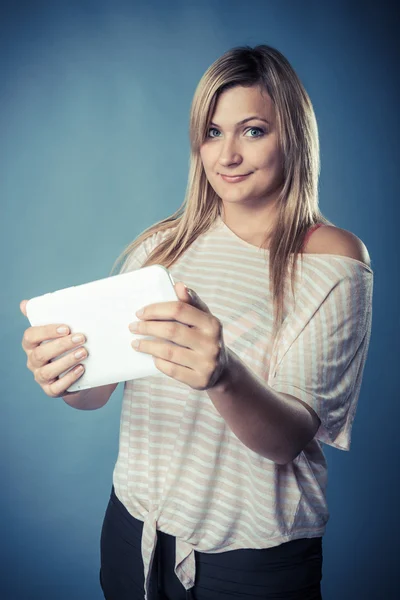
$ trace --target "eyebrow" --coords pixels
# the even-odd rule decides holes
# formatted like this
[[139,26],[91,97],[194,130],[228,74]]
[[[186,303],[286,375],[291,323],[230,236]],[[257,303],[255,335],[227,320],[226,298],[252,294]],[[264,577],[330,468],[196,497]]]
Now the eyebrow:
[[[247,122],[255,119],[263,121],[269,125],[271,123],[265,119],[258,116],[253,116],[246,118],[236,124],[236,126],[239,126]],[[211,122],[210,121],[210,125],[218,127],[221,127],[215,123]]]

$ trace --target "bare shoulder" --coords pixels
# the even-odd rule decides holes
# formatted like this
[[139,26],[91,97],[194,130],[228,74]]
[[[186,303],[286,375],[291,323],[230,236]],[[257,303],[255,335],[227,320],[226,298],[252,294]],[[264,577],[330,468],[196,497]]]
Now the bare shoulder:
[[332,226],[323,226],[315,230],[310,236],[304,250],[305,253],[326,254],[342,255],[359,261],[371,268],[371,260],[367,248],[359,237],[347,230]]

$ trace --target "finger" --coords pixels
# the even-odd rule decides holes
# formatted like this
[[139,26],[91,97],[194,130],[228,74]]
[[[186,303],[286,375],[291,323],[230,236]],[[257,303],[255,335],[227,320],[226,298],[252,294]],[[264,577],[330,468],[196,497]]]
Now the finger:
[[28,301],[29,300],[22,300],[20,304],[20,309],[22,313],[23,313],[25,317],[27,316],[26,309],[26,305]]
[[161,358],[154,358],[154,363],[158,370],[177,381],[181,382],[196,390],[204,390],[208,388],[208,377],[201,376],[199,373],[192,369],[168,361]]
[[136,325],[136,329],[130,327],[132,334],[151,336],[172,342],[186,348],[197,351],[201,354],[207,346],[208,341],[208,337],[204,335],[201,330],[188,326],[176,321],[140,321],[131,325]]
[[142,320],[165,320],[163,321],[173,320],[178,321],[186,325],[199,328],[200,329],[206,328],[210,318],[210,313],[205,313],[197,308],[182,301],[173,301],[171,302],[164,302],[146,306],[144,310],[143,314],[136,313],[137,317]]
[[189,291],[189,289],[182,281],[178,282],[174,285],[176,294],[177,294],[178,299],[183,301],[189,304],[191,304],[191,297]]
[[158,340],[139,340],[139,346],[134,350],[151,355],[155,358],[159,358],[183,367],[193,370],[198,367],[199,357],[193,350],[176,345],[166,341]]
[[[58,357],[69,350],[76,349],[86,342],[86,338],[80,334],[74,334],[59,339],[50,341],[36,346],[30,355],[30,363],[33,368],[38,368],[42,367],[50,361]],[[81,335],[80,339],[77,338]]]
[[196,374],[193,369],[188,368],[184,366],[173,363],[160,358],[154,358],[154,363],[158,370],[161,372],[177,381],[178,381],[187,385],[194,389],[204,389],[196,383]]
[[[44,341],[47,340],[62,338],[69,334],[70,331],[68,326],[60,324],[61,325],[49,324],[50,325],[39,326],[35,326],[27,328],[24,333],[22,342],[22,346],[25,351],[33,350],[35,348]],[[56,330],[61,327],[65,327],[66,331],[64,333]]]
[[202,300],[194,290],[188,287],[181,281],[175,284],[175,290],[179,299],[191,305],[208,314],[212,314],[209,308],[206,303]]
[[44,390],[47,395],[53,398],[70,395],[77,392],[66,392],[67,389],[80,378],[84,374],[85,370],[84,365],[78,365],[83,368],[81,371],[77,372],[78,367],[76,367],[67,373],[61,378],[56,380],[48,385],[43,387]]
[[49,384],[58,379],[61,374],[76,366],[87,358],[88,354],[86,348],[79,347],[69,352],[64,356],[46,364],[42,367],[36,370],[35,376],[35,380],[41,385]]

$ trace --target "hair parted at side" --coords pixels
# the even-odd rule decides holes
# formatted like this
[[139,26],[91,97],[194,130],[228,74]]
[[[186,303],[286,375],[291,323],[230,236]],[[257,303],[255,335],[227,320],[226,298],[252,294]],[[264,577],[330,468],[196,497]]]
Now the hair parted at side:
[[149,237],[158,232],[172,228],[170,233],[153,251],[142,266],[160,264],[168,268],[182,255],[198,237],[209,230],[221,212],[221,200],[207,180],[200,156],[200,147],[206,138],[218,97],[224,91],[235,86],[259,86],[266,90],[272,101],[275,109],[278,140],[283,158],[284,183],[278,202],[278,216],[274,230],[265,238],[269,243],[269,271],[274,304],[274,336],[282,323],[285,285],[289,264],[293,267],[291,271],[291,283],[293,291],[298,254],[302,257],[302,250],[305,236],[309,228],[316,223],[333,224],[320,213],[318,202],[318,183],[320,167],[318,128],[312,104],[304,87],[287,59],[276,49],[266,45],[240,46],[227,51],[208,68],[200,80],[194,94],[190,114],[190,163],[186,195],[180,208],[173,214],[148,228],[126,247],[114,264],[111,274],[120,260],[124,259]]

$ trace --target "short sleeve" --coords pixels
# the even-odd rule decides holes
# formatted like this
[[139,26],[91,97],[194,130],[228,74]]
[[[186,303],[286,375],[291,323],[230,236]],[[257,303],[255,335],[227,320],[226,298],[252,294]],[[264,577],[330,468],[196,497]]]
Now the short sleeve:
[[322,442],[343,450],[350,450],[352,426],[358,401],[371,333],[372,309],[373,271],[355,261],[343,261],[347,267],[347,271],[325,293],[319,305],[315,303],[315,296],[306,296],[312,292],[305,286],[299,307],[289,319],[281,345],[276,347],[276,360],[273,372],[270,372],[268,384],[276,391],[290,394],[306,403],[314,410],[321,420],[321,425],[315,437]]
[[118,274],[120,274],[136,270],[141,268],[155,247],[161,243],[165,239],[172,229],[173,228],[168,228],[168,229],[154,233],[146,239],[133,251],[128,254]]

